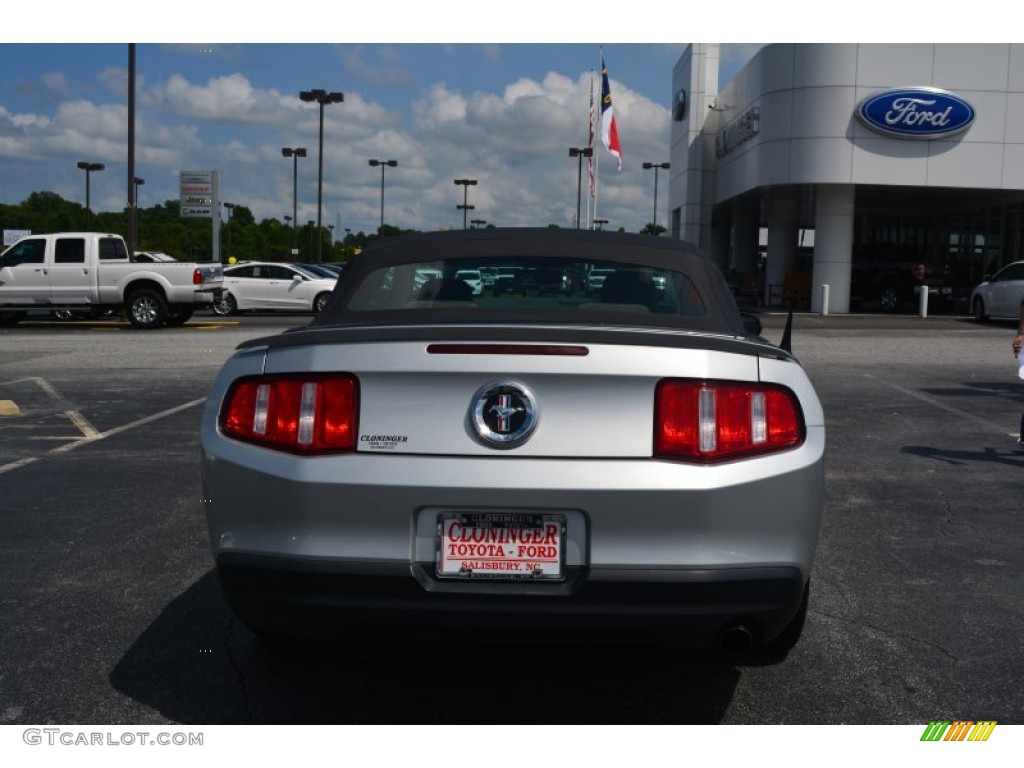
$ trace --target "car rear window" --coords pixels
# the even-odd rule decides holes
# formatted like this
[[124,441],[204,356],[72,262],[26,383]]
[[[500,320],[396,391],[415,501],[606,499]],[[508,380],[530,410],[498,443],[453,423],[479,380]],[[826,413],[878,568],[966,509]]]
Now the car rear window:
[[[488,311],[513,319],[518,315],[553,312],[589,321],[600,315],[616,314],[700,317],[707,312],[707,302],[693,279],[684,272],[668,268],[605,260],[582,261],[565,257],[510,256],[454,258],[386,265],[365,272],[358,284],[347,289],[345,309],[350,312],[437,312],[457,309]],[[495,273],[494,283],[478,295],[462,277],[479,278],[479,273],[488,271]],[[600,275],[601,280],[589,279]]]

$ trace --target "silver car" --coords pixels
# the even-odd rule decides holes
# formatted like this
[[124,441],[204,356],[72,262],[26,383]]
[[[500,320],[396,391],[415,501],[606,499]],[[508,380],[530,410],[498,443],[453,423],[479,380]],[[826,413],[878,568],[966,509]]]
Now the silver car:
[[[421,622],[431,626],[602,627],[655,632],[688,646],[785,652],[801,637],[824,497],[824,416],[813,386],[792,354],[767,342],[745,323],[719,270],[690,246],[662,238],[603,232],[489,229],[378,240],[354,261],[327,308],[306,328],[243,343],[214,382],[201,423],[203,498],[220,584],[235,616],[260,635],[333,635],[363,621]],[[464,267],[578,270],[589,264],[609,271],[598,296],[475,295],[456,275]],[[442,275],[425,283],[417,279],[427,265]]]
[[973,289],[970,304],[974,317],[980,321],[995,318],[1018,319],[1021,305],[1024,300],[1024,261],[1016,261],[1005,266]]

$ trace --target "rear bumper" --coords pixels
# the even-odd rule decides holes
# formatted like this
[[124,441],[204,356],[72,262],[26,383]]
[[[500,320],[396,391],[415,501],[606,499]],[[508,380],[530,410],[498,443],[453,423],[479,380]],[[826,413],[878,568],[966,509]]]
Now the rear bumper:
[[723,628],[738,623],[746,624],[760,641],[772,640],[798,612],[806,583],[798,567],[766,567],[715,569],[611,569],[569,568],[565,582],[529,584],[488,581],[451,583],[433,578],[433,564],[347,563],[293,560],[225,551],[217,559],[217,570],[226,599],[236,615],[252,628],[275,633],[332,636],[353,625],[380,623],[427,626],[435,629],[481,627],[536,627],[562,629],[599,629],[652,632],[693,647],[711,647]]

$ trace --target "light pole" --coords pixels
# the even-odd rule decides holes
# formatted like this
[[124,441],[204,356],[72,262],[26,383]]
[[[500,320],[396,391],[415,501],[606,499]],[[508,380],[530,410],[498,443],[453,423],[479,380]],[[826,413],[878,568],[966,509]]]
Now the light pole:
[[104,171],[105,165],[101,163],[93,163],[81,161],[76,164],[78,168],[85,171],[86,175],[86,210],[91,223],[90,191],[90,177],[92,172]]
[[228,211],[226,230],[227,228],[227,253],[230,260],[231,254],[231,218],[233,210],[236,206],[236,204],[225,201],[224,206]]
[[463,211],[464,225],[464,230],[467,229],[467,214],[468,210],[474,210],[476,206],[468,205],[468,187],[472,185],[477,185],[478,181],[475,179],[462,178],[453,180],[455,185],[463,186],[464,192],[464,201],[462,205],[456,205],[457,209]]
[[[300,99],[305,102],[317,102],[319,106],[319,141],[318,174],[318,200],[317,227],[318,235],[321,230],[323,171],[323,141],[324,107],[327,104],[344,102],[344,94],[340,92],[328,92],[322,89],[314,89],[300,92]],[[318,237],[317,263],[322,262],[322,237]]]
[[602,218],[594,218],[593,222],[597,229],[599,231],[603,230],[603,225],[608,224],[610,220]]
[[132,258],[134,259],[134,249],[138,247],[139,232],[138,207],[139,209],[138,196],[138,188],[145,183],[144,179],[133,175],[133,190],[134,188],[133,204],[135,216],[135,226],[134,224],[135,236],[132,246],[133,250]]
[[384,224],[384,175],[385,167],[397,167],[397,160],[386,160],[370,159],[368,162],[370,167],[375,167],[380,166],[381,170],[381,184],[380,207],[380,227],[383,228]]
[[574,147],[569,149],[569,157],[578,157],[578,184],[577,205],[576,228],[580,230],[581,206],[581,187],[582,161],[583,157],[591,157],[593,154],[593,147],[584,147],[580,148]]
[[480,228],[488,222],[486,220],[478,219],[473,219],[470,223],[474,224],[474,228]]
[[307,153],[306,148],[302,147],[291,148],[285,147],[281,149],[283,158],[293,157],[293,213],[291,219],[293,223],[293,250],[297,249],[297,234],[295,230],[295,224],[297,221],[297,161],[299,157],[306,157]]
[[642,162],[642,168],[648,170],[653,168],[655,172],[655,180],[654,205],[652,223],[652,234],[657,234],[657,201],[658,179],[658,173],[659,169],[670,169],[670,162],[664,162],[660,163]]

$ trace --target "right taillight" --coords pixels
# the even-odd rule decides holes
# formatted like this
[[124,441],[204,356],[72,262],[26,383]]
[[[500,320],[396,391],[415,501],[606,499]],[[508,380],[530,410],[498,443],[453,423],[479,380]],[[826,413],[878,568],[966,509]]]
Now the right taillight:
[[283,374],[246,377],[238,380],[230,388],[221,408],[220,425],[224,434],[234,439],[292,453],[315,454],[354,451],[356,442],[358,403],[358,381],[350,374]]
[[801,444],[805,436],[802,412],[796,397],[791,390],[777,385],[753,383],[669,379],[660,382],[656,391],[654,438],[654,455],[659,458],[699,462],[718,462],[793,448]]

